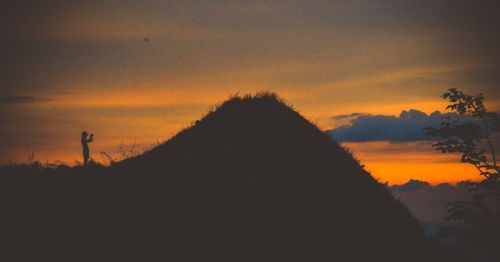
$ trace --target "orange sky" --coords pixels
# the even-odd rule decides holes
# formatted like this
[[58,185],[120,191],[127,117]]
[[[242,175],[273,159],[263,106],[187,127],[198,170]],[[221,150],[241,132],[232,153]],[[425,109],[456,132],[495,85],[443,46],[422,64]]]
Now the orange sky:
[[374,142],[348,142],[342,143],[345,147],[349,148],[373,176],[383,182],[388,182],[391,184],[401,184],[406,182],[411,179],[417,179],[434,184],[447,182],[454,183],[466,180],[476,180],[480,178],[474,167],[468,164],[459,163],[460,155],[456,154],[443,154],[434,150],[431,146],[433,142],[429,141],[407,142],[398,142],[376,141]]
[[[153,0],[137,1],[70,1],[51,5],[35,1],[30,5],[8,4],[0,27],[4,32],[0,52],[5,59],[0,72],[0,163],[26,160],[30,152],[35,152],[40,160],[73,162],[80,159],[79,135],[83,129],[97,134],[93,147],[94,157],[100,160],[100,152],[106,152],[118,157],[117,148],[121,143],[132,144],[136,141],[139,152],[165,140],[201,116],[211,106],[238,92],[242,94],[265,90],[275,91],[322,129],[331,129],[335,124],[330,117],[340,114],[361,113],[397,115],[403,110],[414,108],[428,113],[444,109],[446,103],[439,97],[447,88],[456,87],[473,94],[483,92],[488,99],[488,105],[495,110],[500,109],[499,79],[500,44],[494,23],[498,18],[493,8],[463,5],[442,0],[425,3],[418,1],[389,2],[385,1],[187,1],[177,2]],[[371,142],[361,146],[355,143],[346,144],[367,166],[376,177],[396,184],[415,177],[432,182],[455,181],[476,176],[471,170],[456,162],[457,158],[436,154],[430,146],[417,143],[393,144],[386,142]]]

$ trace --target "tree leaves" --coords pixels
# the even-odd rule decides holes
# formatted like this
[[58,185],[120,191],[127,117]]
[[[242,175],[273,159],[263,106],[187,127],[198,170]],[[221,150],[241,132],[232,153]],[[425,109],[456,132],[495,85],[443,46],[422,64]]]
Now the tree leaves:
[[467,114],[475,121],[460,123],[449,118],[444,118],[440,128],[424,128],[426,135],[437,138],[438,142],[432,145],[435,149],[444,153],[461,153],[460,161],[474,165],[484,180],[477,182],[467,182],[471,196],[468,200],[451,202],[447,207],[448,216],[444,219],[451,221],[462,221],[469,227],[446,227],[441,230],[440,235],[444,237],[453,236],[458,236],[476,250],[482,250],[493,254],[494,250],[490,250],[491,243],[498,242],[500,230],[500,176],[494,148],[491,140],[495,133],[500,130],[500,118],[497,112],[488,112],[483,102],[485,97],[481,94],[474,96],[466,95],[461,91],[453,88],[441,96],[451,102],[446,108],[462,115]]

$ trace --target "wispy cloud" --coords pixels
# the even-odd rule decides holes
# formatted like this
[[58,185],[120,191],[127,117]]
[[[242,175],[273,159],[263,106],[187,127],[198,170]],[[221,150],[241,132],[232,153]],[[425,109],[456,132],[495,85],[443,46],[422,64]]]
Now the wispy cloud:
[[352,113],[350,114],[342,114],[331,117],[332,119],[337,120],[351,119],[356,118],[360,116],[366,115],[368,114],[362,113]]
[[51,100],[47,98],[43,98],[28,96],[16,95],[18,96],[0,96],[0,104],[26,104],[30,103],[43,102],[49,101]]

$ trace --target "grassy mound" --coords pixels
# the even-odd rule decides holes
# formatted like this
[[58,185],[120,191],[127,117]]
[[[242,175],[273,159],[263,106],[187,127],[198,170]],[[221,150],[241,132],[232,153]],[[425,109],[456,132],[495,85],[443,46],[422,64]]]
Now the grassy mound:
[[[139,260],[160,259],[166,260],[285,261],[337,260],[344,261],[420,261],[437,259],[441,255],[436,246],[429,241],[415,218],[380,184],[372,178],[352,155],[272,93],[261,93],[253,96],[232,97],[165,143],[144,154],[117,163],[110,167],[70,168],[53,174],[23,175],[4,175],[2,186],[8,200],[6,219],[10,226],[11,239],[38,252],[66,259],[82,256],[97,260],[135,259]],[[48,243],[47,238],[54,239],[54,245]]]

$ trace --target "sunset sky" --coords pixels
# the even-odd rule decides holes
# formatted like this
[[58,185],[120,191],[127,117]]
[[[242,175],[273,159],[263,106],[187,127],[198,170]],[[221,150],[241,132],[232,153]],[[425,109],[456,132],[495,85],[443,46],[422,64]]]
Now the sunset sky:
[[[0,47],[2,62],[0,73],[0,163],[24,162],[32,151],[42,162],[59,160],[71,164],[81,158],[80,134],[84,129],[95,134],[95,141],[91,146],[93,157],[101,162],[100,151],[118,157],[119,144],[131,145],[137,142],[137,150],[142,151],[164,141],[203,115],[210,106],[221,102],[231,95],[251,93],[262,90],[274,91],[284,98],[306,117],[326,131],[343,125],[338,116],[355,113],[373,116],[380,115],[398,117],[403,110],[416,109],[429,114],[437,110],[443,111],[447,103],[439,97],[449,88],[456,87],[470,94],[483,93],[491,110],[500,110],[500,35],[498,31],[500,5],[491,1],[472,1],[468,4],[449,0],[423,1],[247,1],[240,0],[196,1],[123,0],[119,1],[69,1],[13,1],[0,7],[0,28],[2,32]],[[344,143],[381,182],[401,183],[415,177],[432,183],[449,182],[476,178],[476,172],[466,165],[457,163],[459,157],[435,153],[428,140],[393,141],[389,138],[384,140],[352,141]]]

